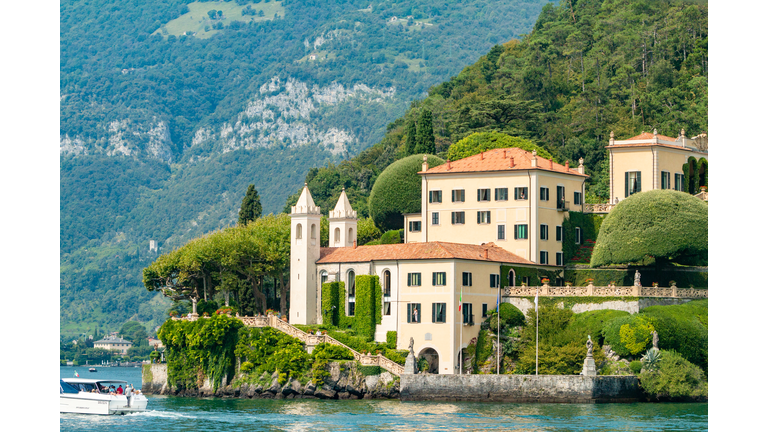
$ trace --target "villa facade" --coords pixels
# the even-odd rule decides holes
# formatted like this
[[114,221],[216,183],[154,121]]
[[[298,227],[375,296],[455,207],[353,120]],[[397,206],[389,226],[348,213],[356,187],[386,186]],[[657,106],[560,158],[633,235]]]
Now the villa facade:
[[[430,168],[425,157],[420,174],[422,178],[421,212],[404,215],[404,244],[357,246],[357,216],[343,190],[329,217],[329,248],[321,247],[319,238],[321,214],[306,185],[291,212],[291,281],[289,321],[293,324],[322,324],[322,284],[329,282],[344,282],[344,316],[355,316],[355,278],[362,275],[377,275],[382,286],[381,323],[376,326],[374,340],[384,343],[388,331],[397,331],[397,349],[406,349],[412,337],[416,355],[428,358],[431,373],[450,374],[459,373],[460,353],[479,332],[479,324],[501,299],[505,287],[515,285],[515,270],[528,269],[561,272],[565,264],[563,256],[563,223],[569,211],[590,211],[584,200],[586,175],[583,160],[574,168],[517,148],[492,150]],[[682,190],[682,166],[693,159],[693,167],[707,152],[697,147],[683,137],[677,140],[655,134],[643,134],[624,141],[610,140],[611,200],[617,202],[638,191],[667,188]],[[578,244],[581,240],[578,231],[574,234]]]

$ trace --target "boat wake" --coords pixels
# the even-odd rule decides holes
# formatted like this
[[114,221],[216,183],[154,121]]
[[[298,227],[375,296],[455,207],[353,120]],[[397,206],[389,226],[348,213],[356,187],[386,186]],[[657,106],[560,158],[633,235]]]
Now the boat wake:
[[129,413],[124,416],[129,417],[142,417],[161,418],[176,419],[191,418],[195,418],[194,416],[186,415],[178,413],[167,411],[162,411],[148,410],[146,411],[133,413]]

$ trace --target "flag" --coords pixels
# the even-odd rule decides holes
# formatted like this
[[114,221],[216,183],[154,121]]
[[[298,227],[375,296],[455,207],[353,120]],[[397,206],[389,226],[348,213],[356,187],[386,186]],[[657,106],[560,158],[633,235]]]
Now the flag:
[[75,377],[79,377],[79,375],[77,371],[74,372],[75,376]]
[[459,310],[461,313],[462,309],[462,301],[463,287],[461,291],[460,290],[459,306]]
[[501,292],[497,293],[497,313],[500,313],[500,293]]
[[535,304],[535,309],[537,313],[538,311],[538,290],[537,290],[534,302]]

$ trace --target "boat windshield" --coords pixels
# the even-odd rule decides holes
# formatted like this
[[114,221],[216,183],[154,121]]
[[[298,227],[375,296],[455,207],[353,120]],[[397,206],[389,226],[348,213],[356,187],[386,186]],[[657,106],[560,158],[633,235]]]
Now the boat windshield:
[[60,394],[65,393],[75,393],[75,394],[79,392],[79,390],[70,384],[65,382],[62,380],[60,380]]

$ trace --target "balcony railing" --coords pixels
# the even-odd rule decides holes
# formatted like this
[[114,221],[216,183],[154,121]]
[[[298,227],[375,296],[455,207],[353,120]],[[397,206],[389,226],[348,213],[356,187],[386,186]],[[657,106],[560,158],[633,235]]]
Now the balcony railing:
[[560,211],[568,211],[569,209],[569,202],[564,200],[560,201],[557,201],[557,210]]

